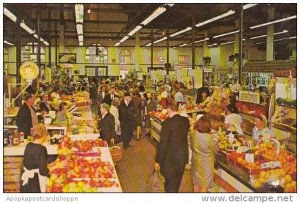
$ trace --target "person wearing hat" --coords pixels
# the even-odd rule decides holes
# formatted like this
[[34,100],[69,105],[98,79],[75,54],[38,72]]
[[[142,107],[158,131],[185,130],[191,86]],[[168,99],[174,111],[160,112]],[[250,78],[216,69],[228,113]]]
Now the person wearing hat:
[[32,94],[28,94],[26,95],[25,96],[25,101],[24,103],[19,110],[17,114],[17,119],[16,123],[18,128],[18,132],[22,132],[24,133],[24,137],[26,140],[29,134],[30,136],[31,128],[32,128],[38,124],[38,120],[35,109],[33,107],[35,100],[35,96]]
[[110,108],[108,104],[104,103],[100,105],[101,119],[99,123],[100,138],[104,140],[108,143],[109,147],[112,144],[114,144],[115,134],[115,119],[113,115],[109,112]]
[[252,136],[253,139],[258,142],[258,144],[264,141],[270,141],[270,139],[275,138],[275,136],[273,132],[267,126],[267,120],[265,116],[264,115],[260,115],[254,119],[254,125],[255,125],[253,129]]
[[121,133],[123,144],[123,148],[126,149],[129,147],[129,144],[132,138],[134,129],[134,115],[133,106],[131,100],[132,98],[130,93],[126,92],[124,95],[124,99],[121,102],[119,108],[119,117],[121,125]]
[[241,127],[242,119],[240,115],[238,114],[238,110],[235,105],[229,104],[227,107],[226,111],[225,122],[224,127],[229,130],[237,132],[239,134],[243,134],[243,131]]

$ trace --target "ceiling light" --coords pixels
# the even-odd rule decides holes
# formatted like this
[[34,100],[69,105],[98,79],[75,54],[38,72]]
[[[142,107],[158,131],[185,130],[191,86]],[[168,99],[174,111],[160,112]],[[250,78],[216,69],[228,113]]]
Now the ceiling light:
[[38,39],[38,35],[35,33],[33,36],[37,39]]
[[178,46],[181,47],[187,46],[187,44],[185,43]]
[[194,43],[198,43],[203,42],[209,40],[209,38],[205,38],[205,39],[195,41]]
[[171,47],[174,49],[176,49],[176,47]]
[[256,6],[258,4],[247,4],[243,6],[243,10],[245,10],[252,7]]
[[89,15],[91,13],[91,9],[88,9],[87,12]]
[[10,11],[6,8],[4,6],[4,14],[14,22],[18,21],[17,20],[17,17]]
[[261,44],[265,44],[267,42],[257,42],[254,44],[258,45]]
[[192,30],[192,27],[188,27],[183,30],[177,32],[170,35],[170,37],[174,37],[175,36],[183,33],[188,31]]
[[122,43],[118,42],[114,45],[117,46],[118,46]]
[[[256,39],[260,38],[267,37],[267,35],[259,35],[261,36],[256,36],[249,38],[252,39]],[[283,34],[288,32],[288,30],[284,30],[281,32],[279,32],[272,34],[275,35]]]
[[289,37],[289,39],[296,39],[298,37],[295,36],[291,36],[293,37]]
[[25,24],[24,19],[20,24],[20,26],[30,34],[34,34],[34,31]]
[[137,25],[132,31],[127,34],[130,36],[132,36],[133,35],[143,27],[141,25]]
[[235,41],[230,41],[228,42],[220,43],[220,45],[223,45],[235,43]]
[[207,46],[210,47],[217,46],[219,44],[215,43]]
[[79,42],[83,42],[83,35],[78,35],[78,40]]
[[233,14],[236,12],[232,10],[229,10],[229,11],[218,16],[212,18],[208,20],[202,22],[195,25],[197,27],[199,27],[212,22],[223,18]]
[[2,41],[6,44],[9,45],[15,45],[11,43],[5,40],[6,41]]
[[274,24],[285,21],[291,20],[296,18],[296,15],[295,15],[293,16],[292,16],[285,18],[269,22],[257,25],[250,27],[250,29],[253,29],[265,26],[272,24]]
[[144,20],[141,24],[145,26],[146,25],[149,23],[164,12],[166,11],[166,8],[164,7],[158,7],[151,15]]
[[166,37],[164,37],[160,39],[153,42],[154,44],[165,40],[168,38]]
[[75,4],[75,11],[76,23],[83,23],[84,13],[84,8],[83,4]]
[[151,43],[146,44],[148,45],[144,45],[148,47],[151,46]]
[[170,7],[174,6],[174,4],[164,4],[165,6],[169,6]]
[[120,43],[122,43],[128,39],[130,37],[127,35],[123,37],[120,41]]
[[214,38],[218,38],[229,35],[234,34],[239,32],[239,30],[235,30],[237,31],[234,31],[222,34],[214,36],[212,37]]
[[80,41],[79,44],[79,46],[83,46],[83,41]]
[[83,25],[79,23],[80,24],[76,24],[77,33],[78,35],[82,35],[83,33]]
[[49,46],[49,43],[46,41],[42,42],[47,46]]

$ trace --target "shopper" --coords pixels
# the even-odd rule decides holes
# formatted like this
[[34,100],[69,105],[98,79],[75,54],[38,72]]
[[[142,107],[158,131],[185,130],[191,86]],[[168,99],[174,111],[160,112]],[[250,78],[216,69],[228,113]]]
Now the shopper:
[[67,125],[68,123],[68,117],[67,112],[68,108],[67,103],[63,102],[59,105],[59,110],[56,115],[56,117],[54,123],[56,124],[63,125]]
[[205,192],[212,191],[213,187],[214,165],[215,160],[214,159],[214,155],[217,149],[217,142],[214,138],[214,134],[211,134],[210,121],[208,118],[202,115],[198,115],[197,117],[200,117],[196,122],[194,127],[195,131],[194,133],[191,133],[191,138],[192,160],[191,171],[194,188],[194,192]]
[[109,146],[113,143],[114,143],[115,135],[115,121],[114,117],[109,111],[110,108],[108,104],[104,103],[100,106],[101,117],[100,124],[99,122],[100,138],[101,138],[107,142]]
[[115,97],[119,97],[116,95],[116,88],[115,86],[111,86],[109,92],[109,94],[108,94],[104,97],[104,101],[103,102],[109,105],[111,105],[112,102]]
[[184,95],[183,97],[182,89],[178,89],[180,90],[177,90],[177,92],[174,96],[175,100],[175,102],[182,104],[183,104],[184,100]]
[[40,110],[41,112],[45,111],[48,115],[49,113],[49,112],[51,109],[50,104],[48,100],[49,100],[49,94],[45,93],[46,94],[43,94],[41,103],[40,104]]
[[47,175],[49,177],[49,170],[47,167],[48,158],[47,149],[43,144],[47,139],[47,130],[43,124],[39,124],[33,128],[33,135],[32,133],[33,142],[29,142],[26,146],[23,159],[23,172],[21,178],[21,182],[22,182],[21,186],[20,191],[26,193],[31,193],[46,192]]
[[121,135],[121,132],[119,116],[119,108],[120,102],[119,97],[118,99],[117,97],[113,99],[112,104],[110,107],[110,108],[109,112],[114,116],[115,122],[115,129],[116,135]]
[[177,111],[178,111],[178,105],[174,102],[168,102],[167,109],[169,118],[162,123],[162,127],[160,141],[157,146],[157,150],[154,167],[156,171],[160,169],[166,181],[165,186],[165,192],[178,192],[183,175],[185,167],[188,162],[188,144],[187,139],[189,128],[189,122],[188,118],[180,116]]
[[141,135],[142,131],[141,132],[142,124],[142,119],[143,121],[142,114],[142,101],[143,101],[138,88],[136,88],[133,93],[133,97],[132,100],[134,115],[136,131],[136,139],[139,140],[140,140]]
[[227,107],[226,111],[225,122],[224,127],[230,131],[235,132],[236,132],[241,135],[243,134],[243,131],[241,127],[242,121],[242,117],[238,114],[238,110],[235,105],[229,104]]
[[127,92],[124,94],[124,98],[121,102],[119,108],[119,115],[121,126],[121,132],[123,143],[123,148],[126,149],[129,147],[129,144],[132,138],[134,127],[134,115],[133,108],[131,100],[132,99],[131,95]]
[[24,133],[24,137],[26,140],[29,134],[30,136],[31,131],[31,128],[37,125],[38,124],[38,120],[35,109],[34,110],[33,105],[35,101],[35,96],[32,94],[29,94],[25,95],[25,103],[22,105],[17,114],[17,119],[16,123],[18,128],[18,132],[22,132]]
[[105,98],[107,94],[106,90],[106,86],[104,85],[100,85],[102,86],[99,86],[98,90],[99,100],[99,104],[105,103],[104,102],[104,98]]
[[260,115],[254,119],[254,123],[255,125],[253,129],[252,136],[255,141],[259,144],[264,141],[270,141],[270,139],[275,138],[275,136],[273,132],[267,127],[267,120],[265,116],[264,115]]
[[141,82],[137,82],[137,86],[140,92],[143,92],[141,93],[145,92],[145,88]]
[[145,121],[146,131],[147,135],[150,135],[150,130],[151,124],[150,119],[149,112],[154,111],[155,111],[157,107],[157,103],[153,97],[152,93],[148,92],[145,95],[146,102],[145,107]]
[[94,114],[98,114],[99,103],[98,92],[97,92],[98,90],[97,85],[93,82],[91,82],[90,89],[90,98],[92,102],[91,109]]

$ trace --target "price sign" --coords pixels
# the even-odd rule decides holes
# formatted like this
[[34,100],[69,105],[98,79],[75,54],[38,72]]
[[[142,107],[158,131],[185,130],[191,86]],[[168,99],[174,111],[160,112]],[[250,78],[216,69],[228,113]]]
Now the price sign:
[[244,91],[240,91],[239,94],[239,100],[242,101],[253,103],[261,104],[260,103],[260,94],[257,92]]

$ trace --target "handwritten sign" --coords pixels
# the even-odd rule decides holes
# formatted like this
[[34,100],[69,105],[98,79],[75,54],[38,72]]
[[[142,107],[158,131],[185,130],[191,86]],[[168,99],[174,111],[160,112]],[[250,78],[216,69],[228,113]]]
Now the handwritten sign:
[[257,92],[244,91],[240,91],[239,94],[239,100],[242,101],[253,103],[261,104],[260,103],[260,94]]

